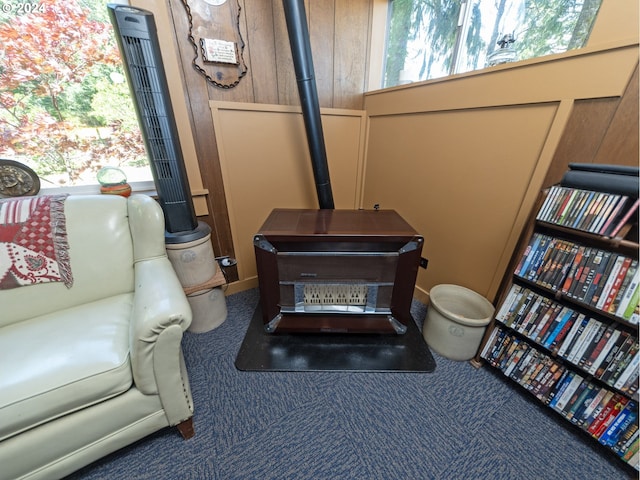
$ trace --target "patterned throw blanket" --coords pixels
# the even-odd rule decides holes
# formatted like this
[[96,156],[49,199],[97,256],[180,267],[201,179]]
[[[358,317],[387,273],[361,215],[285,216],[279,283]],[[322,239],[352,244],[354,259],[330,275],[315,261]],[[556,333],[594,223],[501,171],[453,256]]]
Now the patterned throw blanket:
[[63,282],[69,289],[73,282],[69,259],[64,210],[64,201],[68,195],[54,195],[0,200],[0,289],[9,289],[34,284],[52,282]]

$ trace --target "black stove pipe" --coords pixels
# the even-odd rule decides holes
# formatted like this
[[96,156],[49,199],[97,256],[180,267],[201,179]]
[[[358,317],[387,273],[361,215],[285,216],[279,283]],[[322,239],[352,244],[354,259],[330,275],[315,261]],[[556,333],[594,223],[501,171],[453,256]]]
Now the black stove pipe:
[[304,5],[304,0],[283,0],[284,10],[294,66],[310,154],[320,209],[334,209],[334,204],[329,173],[316,84],[306,16]]

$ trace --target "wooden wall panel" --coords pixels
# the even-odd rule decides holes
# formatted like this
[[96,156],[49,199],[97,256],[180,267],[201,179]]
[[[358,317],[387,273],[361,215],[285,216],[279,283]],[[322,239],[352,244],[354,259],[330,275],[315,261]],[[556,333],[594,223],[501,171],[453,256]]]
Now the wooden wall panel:
[[[319,101],[321,105],[334,105],[333,99],[334,85],[333,79],[334,75],[335,42],[334,37],[336,28],[335,21],[335,0],[320,2],[313,1],[308,3],[310,41],[313,54],[314,68],[318,93]],[[363,95],[359,95],[361,99]]]
[[618,97],[596,98],[576,100],[571,114],[543,184],[543,189],[559,182],[571,163],[588,163],[639,166],[639,127],[638,69],[637,64],[635,70],[622,96]]
[[423,295],[438,283],[454,283],[470,288],[491,299],[495,296],[498,285],[491,284],[494,278],[501,278],[504,251],[510,248],[510,236],[546,144],[549,128],[557,114],[557,104],[546,104],[431,112],[410,115],[374,117],[370,122],[363,208],[372,208],[376,203],[385,209],[396,209],[425,239],[423,254],[429,261],[428,269],[418,271],[417,288]]
[[[273,208],[318,208],[312,169],[304,134],[304,126],[299,107],[257,104],[246,104],[226,102],[212,102],[212,114],[219,138],[221,162],[223,169],[229,208],[240,282],[231,288],[255,286],[256,273],[252,239]],[[353,190],[362,174],[363,152],[361,146],[364,142],[366,118],[363,111],[336,109],[322,109],[322,120],[327,148],[329,168],[332,174],[331,180],[336,208],[349,209],[359,208],[359,193]]]
[[[183,1],[204,12],[207,6],[203,0],[164,0],[171,14],[177,42],[180,66],[184,78],[185,92],[203,186],[209,192],[206,201],[209,215],[201,218],[213,227],[212,242],[216,255],[235,255],[215,132],[209,105],[209,101],[245,102],[295,106],[300,104],[283,9],[282,0],[241,1],[240,30],[245,44],[244,59],[248,67],[248,73],[235,88],[225,89],[210,85],[192,66],[194,51],[188,40],[189,22]],[[373,0],[306,0],[305,4],[320,103],[321,107],[361,109],[366,82],[366,66],[369,48],[369,24]],[[238,70],[233,67],[221,68],[222,80],[229,81]],[[238,278],[235,272],[229,272],[232,279]],[[229,0],[226,5],[230,6],[236,0]],[[216,15],[211,15],[211,21],[216,22]]]
[[272,0],[274,24],[274,37],[273,41],[275,45],[276,57],[278,100],[277,104],[284,105],[292,105],[299,104],[299,99],[293,63],[290,50],[290,46],[282,2],[278,0]]
[[[572,112],[555,153],[553,162],[548,171],[543,184],[543,189],[559,182],[568,168],[569,163],[592,163],[595,155],[619,102],[619,98],[613,98],[609,97],[574,101]],[[584,134],[590,132],[589,136]]]
[[618,107],[594,159],[594,163],[610,163],[622,165],[638,166],[640,154],[638,133],[640,129],[639,122],[639,91],[638,66],[636,66],[635,72],[623,96],[620,100]]
[[336,2],[335,64],[334,68],[335,74],[334,107],[338,108],[359,109],[363,108],[364,98],[359,92],[365,92],[368,81],[367,65],[371,18],[371,0],[351,0]]
[[274,17],[271,2],[267,1],[259,2],[252,2],[243,10],[246,23],[246,39],[248,54],[249,76],[262,80],[253,82],[253,99],[244,101],[251,101],[259,103],[278,103],[276,47],[274,40]]

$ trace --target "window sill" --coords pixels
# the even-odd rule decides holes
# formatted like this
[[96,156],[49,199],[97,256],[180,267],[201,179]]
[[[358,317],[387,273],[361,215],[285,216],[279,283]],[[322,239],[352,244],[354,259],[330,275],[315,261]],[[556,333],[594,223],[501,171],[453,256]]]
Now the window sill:
[[[89,185],[70,187],[46,188],[39,191],[38,195],[51,195],[65,193],[72,195],[93,195],[100,194],[100,188],[98,184],[93,185]],[[209,214],[206,202],[206,197],[208,194],[208,189],[191,190],[191,195],[194,202],[194,206],[197,216],[205,216]],[[142,182],[131,182],[132,194],[144,194],[156,199],[159,197],[153,181],[144,181]]]
[[[100,187],[97,183],[91,185],[87,185],[68,187],[42,188],[39,192],[39,195],[49,195],[65,193],[72,195],[87,195],[100,194]],[[153,181],[144,181],[140,182],[131,182],[130,185],[132,189],[132,193],[143,194],[151,196],[157,196],[157,192]]]

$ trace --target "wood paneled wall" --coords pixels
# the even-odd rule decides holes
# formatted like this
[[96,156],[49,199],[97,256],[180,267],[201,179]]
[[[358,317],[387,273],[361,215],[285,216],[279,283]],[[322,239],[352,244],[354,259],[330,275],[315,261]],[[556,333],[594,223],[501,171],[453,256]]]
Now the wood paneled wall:
[[424,254],[430,260],[428,270],[418,272],[416,297],[427,300],[430,287],[440,283],[453,283],[468,287],[491,299],[495,297],[523,226],[541,189],[559,181],[570,162],[638,165],[638,43],[621,43],[564,54],[416,84],[365,93],[365,109],[370,120],[362,205],[367,209],[375,203],[398,210],[425,238]]
[[543,189],[559,182],[568,168],[569,163],[586,163],[637,166],[640,158],[639,141],[639,88],[638,67],[637,65],[622,97],[594,98],[576,100],[570,117],[543,184]]
[[[229,286],[227,293],[257,287],[257,278],[253,238],[273,208],[317,208],[318,204],[310,157],[305,139],[304,124],[300,107],[263,104],[213,101],[211,106],[213,119],[220,148],[219,152],[225,185],[238,272],[238,281]],[[336,209],[358,209],[361,200],[367,120],[364,111],[322,108],[321,112],[333,195]]]
[[[185,90],[203,186],[208,190],[207,201],[208,217],[200,218],[213,227],[212,241],[216,255],[234,255],[230,226],[214,126],[209,105],[209,101],[222,101],[284,105],[299,105],[299,98],[281,0],[240,0],[240,31],[245,44],[244,59],[248,68],[247,74],[234,89],[225,89],[213,86],[193,68],[194,49],[189,40],[189,17],[183,1],[192,8],[192,17],[204,8],[222,8],[209,6],[202,0],[167,0],[176,34],[179,59],[184,78]],[[363,106],[363,95],[368,81],[367,60],[369,53],[372,0],[306,0],[305,4],[320,103],[321,107],[361,110]],[[235,66],[220,69],[218,77],[228,84],[238,72]],[[228,23],[229,14],[210,17]],[[224,8],[231,6],[235,0],[229,0]],[[232,280],[238,277],[231,272]]]

